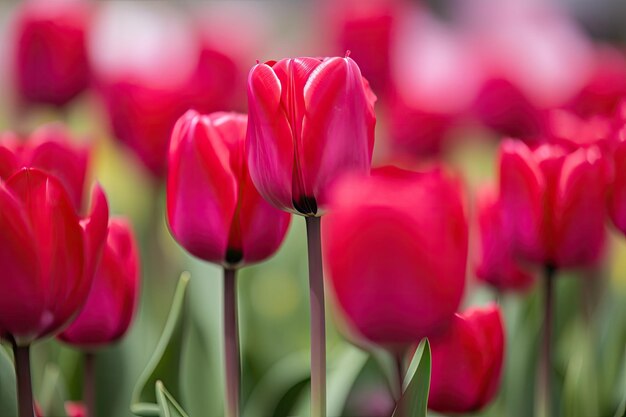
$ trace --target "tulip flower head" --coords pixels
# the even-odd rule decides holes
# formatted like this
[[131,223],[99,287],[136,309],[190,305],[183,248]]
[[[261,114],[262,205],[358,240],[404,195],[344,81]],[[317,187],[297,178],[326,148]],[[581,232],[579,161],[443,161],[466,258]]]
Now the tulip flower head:
[[0,184],[0,227],[3,232],[0,241],[0,268],[4,271],[0,279],[0,334],[10,337],[19,345],[26,345],[35,340],[60,331],[79,311],[86,301],[93,281],[94,272],[105,242],[108,219],[108,207],[103,191],[97,186],[92,194],[92,213],[85,219],[79,218],[69,195],[59,180],[41,170],[23,168]]
[[523,142],[509,139],[502,143],[500,151],[500,194],[505,226],[512,234],[516,252],[528,260],[553,267],[571,267],[587,265],[596,261],[601,253],[605,236],[604,218],[605,214],[606,168],[599,149],[595,146],[570,151],[557,145],[544,144],[532,150]]
[[73,143],[64,127],[57,124],[49,124],[38,129],[30,135],[27,141],[23,142],[13,133],[5,133],[0,136],[0,179],[6,180],[13,174],[23,167],[40,169],[54,176],[62,182],[77,210],[81,208],[90,150],[87,146],[83,146]]
[[137,303],[140,280],[139,259],[137,245],[129,223],[121,219],[112,219],[109,224],[107,240],[102,257],[95,274],[94,282],[85,306],[70,326],[59,335],[60,339],[70,344],[86,348],[92,348],[102,346],[119,340],[126,332],[131,322]]
[[461,314],[456,314],[452,324],[445,333],[430,340],[432,352],[432,361],[431,382],[428,403],[428,407],[435,411],[445,413],[468,413],[478,411],[492,400],[499,388],[504,355],[504,329],[502,317],[499,307],[492,305],[486,307],[470,309]]
[[626,235],[626,142],[624,139],[626,136],[622,132],[622,138],[618,144],[613,154],[613,158],[614,174],[609,189],[608,208],[609,214],[616,228]]
[[205,116],[190,110],[178,120],[173,132],[170,146],[167,185],[167,210],[170,229],[177,241],[192,254],[202,259],[229,267],[234,267],[261,261],[272,255],[283,241],[291,217],[268,204],[259,194],[251,180],[245,157],[246,115],[234,113],[213,113]]
[[405,347],[440,331],[449,325],[459,305],[464,290],[468,243],[468,229],[459,181],[451,178],[440,169],[422,173],[406,171],[391,166],[374,170],[371,177],[349,177],[340,181],[333,190],[329,213],[323,226],[323,249],[329,278],[338,308],[351,336],[391,348]]
[[503,215],[497,190],[489,186],[480,190],[477,198],[479,246],[480,247],[476,269],[476,277],[501,291],[512,290],[524,290],[531,286],[534,280],[532,274],[522,267],[516,258],[513,249],[513,237],[507,234],[508,230],[503,223]]
[[38,103],[63,106],[80,93],[89,85],[90,71],[87,57],[86,34],[91,15],[91,5],[85,1],[43,1],[31,0],[23,3],[18,15],[15,28],[14,65],[13,69],[18,97],[23,102]]
[[326,205],[331,184],[341,175],[350,172],[369,173],[373,149],[375,120],[374,109],[375,98],[357,65],[350,57],[322,58],[298,58],[260,63],[253,67],[249,74],[248,83],[249,118],[246,149],[251,178],[262,196],[275,207],[297,214],[308,216],[320,215]]

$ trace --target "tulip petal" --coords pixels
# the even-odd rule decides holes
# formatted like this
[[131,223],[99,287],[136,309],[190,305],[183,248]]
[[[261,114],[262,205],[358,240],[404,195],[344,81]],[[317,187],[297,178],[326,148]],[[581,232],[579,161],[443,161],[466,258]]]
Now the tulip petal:
[[501,145],[499,161],[500,173],[500,196],[503,207],[504,225],[506,233],[514,237],[514,243],[516,250],[532,260],[543,262],[543,255],[545,251],[541,237],[543,227],[542,223],[544,178],[529,148],[522,141],[506,140]]
[[555,255],[556,261],[559,266],[571,266],[591,263],[597,260],[603,246],[605,234],[604,218],[605,214],[605,200],[606,180],[604,176],[604,168],[599,149],[595,147],[588,149],[580,149],[566,157],[563,165],[556,195],[555,208],[556,225],[555,230],[556,240]]
[[313,194],[319,200],[318,205],[324,205],[327,199],[327,192],[332,182],[345,172],[367,173],[370,167],[373,150],[375,119],[372,99],[365,86],[359,68],[351,58],[330,58],[321,63],[310,76],[304,89],[304,98],[306,110],[303,124],[301,142],[298,150],[303,172],[304,188]]
[[39,326],[39,338],[56,329],[69,319],[71,314],[76,312],[85,300],[71,296],[83,281],[85,253],[82,231],[74,208],[66,191],[57,179],[35,169],[21,169],[7,181],[6,185],[24,204],[24,210],[31,226],[38,251],[42,278],[41,285],[45,294],[44,309]]
[[220,263],[224,261],[226,254],[230,229],[237,203],[237,187],[235,175],[231,170],[229,149],[213,125],[211,119],[189,110],[177,123],[174,129],[170,146],[169,167],[167,182],[167,208],[169,225],[177,241],[191,253],[205,260]]
[[4,185],[0,182],[0,228],[2,235],[0,242],[0,268],[3,272],[0,277],[0,332],[28,338],[33,337],[38,328],[43,306],[43,288],[41,284],[37,247],[37,243],[21,203]]
[[251,70],[248,81],[248,92],[249,116],[246,143],[246,150],[249,168],[253,182],[263,197],[276,207],[286,210],[295,211],[292,199],[292,186],[294,167],[294,145],[292,129],[287,115],[281,105],[282,86],[280,80],[271,68],[265,64],[258,64]]
[[609,212],[614,224],[621,232],[626,234],[626,141],[620,141],[613,154],[614,172],[614,176],[609,195]]

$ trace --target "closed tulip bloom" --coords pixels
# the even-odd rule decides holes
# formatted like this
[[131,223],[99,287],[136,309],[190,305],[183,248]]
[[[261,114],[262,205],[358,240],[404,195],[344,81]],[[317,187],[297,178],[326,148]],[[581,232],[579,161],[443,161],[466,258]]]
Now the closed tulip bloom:
[[24,102],[39,103],[61,106],[66,104],[88,86],[90,77],[86,45],[86,31],[89,25],[91,8],[87,1],[43,1],[32,0],[24,3],[18,13],[15,30],[15,44],[14,73],[18,97]]
[[0,279],[0,332],[11,337],[20,345],[26,345],[37,339],[59,332],[80,310],[86,301],[93,281],[94,272],[106,239],[108,208],[105,196],[100,188],[96,187],[93,192],[91,214],[85,219],[79,218],[68,193],[56,178],[36,169],[22,169],[0,184],[0,227],[3,232],[0,241],[0,267],[4,271]]
[[170,147],[167,183],[167,210],[170,229],[178,242],[192,254],[202,259],[229,267],[234,267],[261,261],[272,255],[283,241],[291,217],[268,204],[259,194],[251,180],[245,158],[246,115],[221,112],[203,115],[191,110],[179,119],[173,131]]
[[422,173],[406,171],[392,166],[373,170],[371,177],[350,177],[343,180],[334,188],[329,212],[323,226],[324,259],[337,304],[349,335],[392,348],[401,348],[441,331],[449,325],[460,303],[464,288],[468,245],[468,229],[459,181],[451,178],[440,169]]
[[53,175],[60,180],[67,191],[76,209],[80,209],[82,202],[90,150],[88,146],[75,144],[71,139],[69,134],[63,126],[58,124],[49,124],[38,129],[30,135],[27,141],[21,141],[18,136],[10,132],[0,135],[0,179],[6,180],[21,168],[36,168]]
[[512,234],[516,252],[530,261],[554,267],[571,267],[587,265],[596,261],[600,255],[605,236],[605,212],[606,168],[599,149],[595,146],[570,151],[560,146],[545,144],[533,150],[521,141],[504,140],[500,150],[500,195],[505,224]]
[[252,180],[263,197],[275,207],[301,215],[319,215],[327,203],[329,186],[341,175],[348,172],[367,173],[370,168],[373,148],[375,119],[374,110],[375,97],[362,77],[358,66],[352,59],[335,57],[322,59],[304,57],[259,63],[251,69],[248,80],[249,120],[247,136],[247,157]]
[[489,284],[500,291],[514,290],[524,290],[530,287],[534,281],[532,274],[522,267],[516,259],[513,249],[513,239],[503,222],[503,215],[497,191],[494,187],[489,186],[481,189],[477,197],[479,252],[477,258],[476,274],[477,278]]
[[93,285],[86,303],[80,313],[67,329],[59,335],[60,339],[70,344],[85,348],[96,348],[119,340],[126,332],[131,322],[137,304],[140,280],[139,256],[136,242],[130,224],[121,219],[112,219],[109,224],[107,240],[101,259],[96,271]]
[[445,413],[468,413],[478,411],[493,399],[499,387],[503,362],[505,341],[504,336],[504,327],[500,309],[495,304],[481,308],[470,309],[461,314],[456,314],[452,324],[447,332],[430,340],[432,352],[432,361],[431,382],[428,403],[428,407],[435,411]]

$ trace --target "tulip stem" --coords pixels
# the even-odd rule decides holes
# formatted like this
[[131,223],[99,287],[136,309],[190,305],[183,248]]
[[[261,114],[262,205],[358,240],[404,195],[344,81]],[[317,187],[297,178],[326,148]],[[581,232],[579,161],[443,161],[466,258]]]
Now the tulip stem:
[[17,382],[17,390],[19,417],[34,417],[34,410],[32,389],[30,363],[30,346],[18,346],[14,339],[12,340],[15,363],[16,376]]
[[224,268],[224,349],[226,369],[226,388],[225,417],[239,417],[240,369],[239,335],[238,330],[237,296],[236,275],[236,269]]
[[399,401],[402,396],[403,391],[404,379],[405,370],[404,367],[404,356],[401,352],[395,355],[397,375],[398,391],[398,396],[397,400]]
[[543,417],[550,417],[552,414],[552,338],[553,316],[554,288],[554,280],[557,271],[555,267],[551,265],[546,265],[545,269],[544,286],[544,312],[543,335],[543,343],[541,356],[540,381],[540,398],[543,404]]
[[324,289],[321,246],[321,217],[306,217],[309,277],[311,329],[311,417],[325,417],[326,413],[326,348],[325,325],[325,312]]
[[95,354],[92,352],[86,352],[84,355],[83,386],[83,398],[87,411],[87,417],[96,417],[96,387],[95,364]]

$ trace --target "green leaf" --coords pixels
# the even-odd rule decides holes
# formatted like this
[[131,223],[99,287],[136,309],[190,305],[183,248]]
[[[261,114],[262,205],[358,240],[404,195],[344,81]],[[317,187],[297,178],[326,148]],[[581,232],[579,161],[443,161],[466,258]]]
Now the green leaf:
[[156,417],[162,415],[156,392],[153,388],[158,381],[166,381],[175,396],[180,397],[180,377],[182,345],[187,314],[185,306],[186,292],[190,277],[188,273],[183,273],[180,278],[174,296],[171,309],[161,337],[151,358],[138,380],[133,391],[130,409],[136,415],[144,417]]
[[17,417],[17,411],[16,400],[17,396],[16,391],[16,384],[14,366],[12,361],[3,346],[0,345],[0,415],[10,417]]
[[368,360],[369,356],[367,353],[349,344],[337,359],[329,370],[327,385],[327,416],[337,416],[342,415],[347,400],[353,386]]
[[167,390],[161,381],[157,381],[155,385],[155,393],[159,410],[159,417],[188,417],[188,415],[173,397]]
[[430,382],[431,366],[431,352],[429,343],[427,339],[423,339],[417,349],[412,359],[404,379],[405,385],[402,395],[391,417],[425,417],[427,412],[427,406]]
[[53,363],[48,363],[45,365],[39,396],[39,403],[44,416],[65,416],[65,402],[68,398],[65,381],[64,380],[59,366]]

